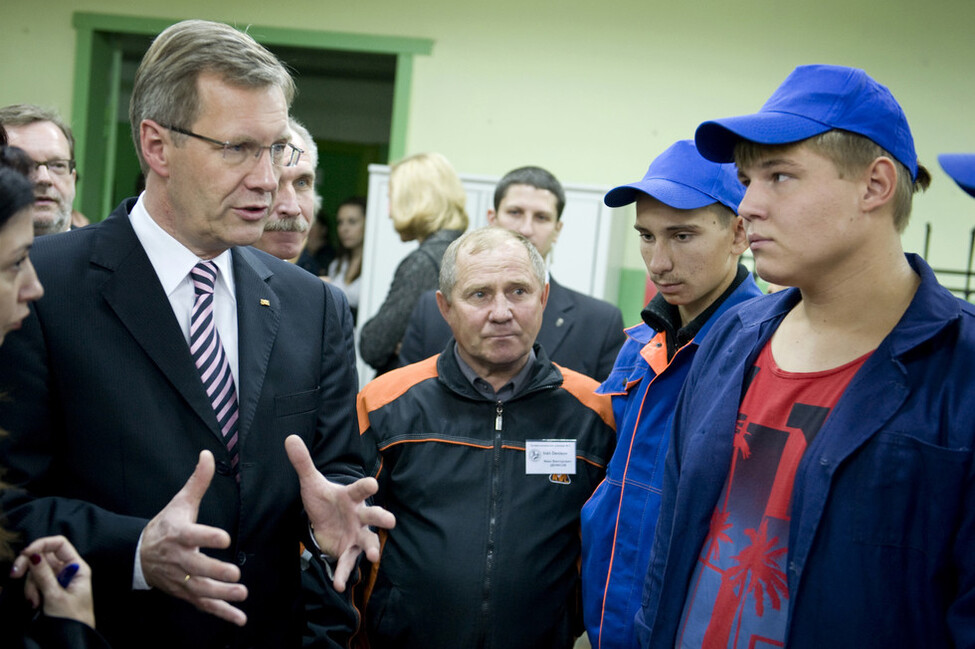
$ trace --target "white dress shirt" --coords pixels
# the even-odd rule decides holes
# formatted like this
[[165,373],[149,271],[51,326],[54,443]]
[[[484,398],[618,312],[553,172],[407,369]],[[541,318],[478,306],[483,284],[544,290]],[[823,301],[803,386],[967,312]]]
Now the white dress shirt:
[[[143,192],[129,215],[130,221],[137,237],[146,253],[169,300],[184,337],[189,345],[189,332],[192,309],[195,301],[195,292],[189,272],[201,259],[175,239],[152,219],[145,206]],[[237,316],[232,255],[228,249],[213,259],[219,271],[214,290],[214,319],[233,375],[235,386],[239,386],[239,365]],[[146,590],[150,588],[143,573],[140,558],[144,530],[138,541],[134,561],[133,590]]]
[[[145,207],[142,194],[130,214],[131,224],[156,273],[169,300],[184,337],[189,345],[189,329],[195,293],[189,274],[192,268],[202,260],[175,239],[152,219]],[[237,315],[232,255],[229,249],[212,259],[219,271],[214,293],[214,319],[239,393],[239,367]]]

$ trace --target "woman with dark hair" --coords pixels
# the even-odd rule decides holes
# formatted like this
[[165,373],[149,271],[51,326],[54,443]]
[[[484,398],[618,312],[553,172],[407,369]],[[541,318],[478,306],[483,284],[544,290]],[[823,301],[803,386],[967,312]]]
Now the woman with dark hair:
[[366,200],[362,197],[348,198],[338,206],[336,214],[336,229],[341,248],[334,260],[329,264],[327,281],[342,289],[346,296],[353,314],[353,321],[355,321],[359,302],[361,279],[361,270],[366,214]]
[[[0,630],[0,644],[4,647],[41,647],[81,649],[108,646],[95,630],[90,568],[67,539],[59,536],[36,539],[15,556],[12,545],[18,536],[0,526],[0,565],[14,561],[9,574],[11,580],[24,578],[23,595],[37,614],[22,610],[19,615],[10,615],[13,610],[27,609],[18,588],[12,588],[10,580],[3,582],[8,592],[0,594],[0,610],[3,620]],[[22,150],[6,146],[6,134],[0,126],[0,345],[7,333],[18,329],[30,312],[28,304],[44,294],[28,255],[34,239],[31,208],[34,201],[34,189],[27,176],[33,167],[29,158]]]

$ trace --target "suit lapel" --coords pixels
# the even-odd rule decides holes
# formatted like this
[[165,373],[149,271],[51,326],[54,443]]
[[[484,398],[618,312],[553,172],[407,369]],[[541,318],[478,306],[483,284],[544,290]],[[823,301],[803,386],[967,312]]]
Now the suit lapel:
[[222,442],[216,418],[171,307],[152,265],[135,235],[128,218],[129,203],[124,203],[106,221],[99,225],[99,235],[93,243],[92,272],[108,272],[108,278],[100,284],[100,291],[106,302],[135,340],[190,407]]
[[238,398],[240,411],[239,416],[239,425],[241,440],[246,440],[250,426],[253,422],[268,367],[271,351],[280,325],[280,304],[277,296],[267,283],[273,273],[257,256],[251,248],[234,248],[233,252],[238,324],[239,372]]
[[543,317],[543,322],[536,340],[545,350],[548,356],[552,358],[573,325],[573,315],[574,304],[567,290],[560,285],[550,276],[549,280],[550,288],[549,296]]

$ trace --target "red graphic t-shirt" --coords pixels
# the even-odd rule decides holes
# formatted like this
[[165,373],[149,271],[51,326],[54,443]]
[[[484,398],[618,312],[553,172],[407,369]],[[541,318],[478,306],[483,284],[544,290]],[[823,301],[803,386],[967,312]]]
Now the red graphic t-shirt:
[[785,372],[776,366],[767,343],[746,380],[746,390],[738,415],[730,470],[690,583],[676,646],[714,649],[784,647],[789,596],[787,574],[790,507],[795,474],[804,453],[868,354],[840,367],[821,372],[801,373]]

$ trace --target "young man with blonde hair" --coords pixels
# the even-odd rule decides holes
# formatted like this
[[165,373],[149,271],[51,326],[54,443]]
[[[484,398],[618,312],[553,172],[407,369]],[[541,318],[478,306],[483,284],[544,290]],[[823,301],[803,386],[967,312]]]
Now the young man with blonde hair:
[[928,172],[919,165],[906,117],[889,90],[858,69],[813,64],[795,69],[757,114],[706,122],[697,129],[696,144],[705,158],[736,162],[746,193],[739,207],[759,275],[770,282],[793,287],[730,311],[714,328],[698,354],[678,406],[663,488],[661,512],[637,626],[643,647],[928,647],[971,646],[975,643],[975,467],[975,399],[970,398],[975,379],[975,309],[943,289],[924,260],[902,252],[900,234],[909,216],[912,193],[928,185]]

